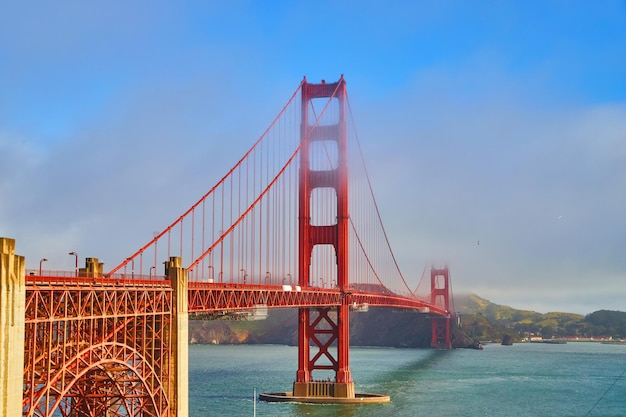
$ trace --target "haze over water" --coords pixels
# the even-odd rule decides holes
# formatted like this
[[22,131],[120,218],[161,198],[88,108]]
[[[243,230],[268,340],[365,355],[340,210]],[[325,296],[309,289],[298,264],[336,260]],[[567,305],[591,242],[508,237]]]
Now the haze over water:
[[[357,392],[385,393],[391,396],[391,403],[379,405],[345,406],[264,403],[257,401],[257,416],[368,417],[392,416],[409,417],[422,415],[475,417],[482,416],[546,416],[557,417],[592,416],[626,416],[626,346],[594,343],[571,343],[560,345],[534,344],[525,343],[511,346],[487,345],[483,351],[461,349],[442,351],[425,349],[351,348],[351,368]],[[190,417],[231,416],[253,416],[253,392],[290,391],[297,367],[297,348],[273,345],[209,346],[193,344],[190,348]]]

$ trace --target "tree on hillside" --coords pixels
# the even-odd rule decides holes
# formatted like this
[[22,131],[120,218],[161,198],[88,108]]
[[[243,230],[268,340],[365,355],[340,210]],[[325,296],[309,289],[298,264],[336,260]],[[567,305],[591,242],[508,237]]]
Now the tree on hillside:
[[585,322],[586,322],[592,325],[589,330],[592,334],[592,336],[612,336],[615,338],[621,338],[626,337],[626,313],[621,311],[599,310],[590,314],[585,317]]
[[587,330],[591,336],[611,336],[614,338],[626,338],[626,312],[606,310],[600,310],[590,314],[585,317],[585,322],[590,325]]

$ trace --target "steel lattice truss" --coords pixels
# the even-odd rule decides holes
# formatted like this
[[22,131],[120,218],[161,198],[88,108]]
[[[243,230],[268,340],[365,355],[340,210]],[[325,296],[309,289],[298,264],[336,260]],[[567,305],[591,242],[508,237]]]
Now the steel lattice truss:
[[226,312],[234,310],[250,309],[262,305],[273,308],[316,307],[340,306],[345,298],[349,305],[362,306],[364,305],[408,309],[445,317],[449,314],[444,307],[436,305],[425,299],[409,298],[391,294],[384,294],[359,291],[342,292],[337,289],[311,288],[303,288],[295,292],[290,285],[288,291],[278,286],[213,284],[191,283],[189,287],[189,311],[193,313],[212,312]]
[[23,416],[169,416],[170,379],[172,304],[172,291],[167,281],[144,286],[127,287],[104,283],[81,285],[77,283],[27,285],[25,314],[26,320]]
[[338,291],[317,289],[305,289],[298,291],[286,291],[279,287],[265,287],[258,285],[243,286],[239,285],[222,285],[190,284],[189,293],[189,312],[227,311],[253,308],[259,305],[265,305],[269,307],[291,307],[314,306],[335,306],[341,303],[341,295]]

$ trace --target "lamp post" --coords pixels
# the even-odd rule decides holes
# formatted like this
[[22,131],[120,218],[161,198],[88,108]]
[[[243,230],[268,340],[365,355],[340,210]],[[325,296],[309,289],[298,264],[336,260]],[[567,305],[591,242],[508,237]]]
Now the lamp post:
[[76,252],[72,251],[73,252],[69,252],[68,255],[76,257],[75,258],[75,276],[78,277],[78,255]]
[[214,281],[214,269],[212,265],[209,265],[208,268],[210,270],[209,281],[211,283],[215,282]]
[[268,270],[266,273],[266,286],[268,283],[271,284],[271,274]]
[[[155,266],[151,266],[149,270],[149,278],[151,281],[152,277],[152,271],[156,269],[156,267]],[[155,276],[156,278],[156,275]]]
[[48,260],[47,258],[43,258],[40,260],[39,267],[39,276],[43,275],[42,274],[42,266],[43,262],[47,262]]
[[247,273],[245,269],[241,268],[243,269],[240,269],[240,272],[243,272],[243,283],[246,284],[247,277]]

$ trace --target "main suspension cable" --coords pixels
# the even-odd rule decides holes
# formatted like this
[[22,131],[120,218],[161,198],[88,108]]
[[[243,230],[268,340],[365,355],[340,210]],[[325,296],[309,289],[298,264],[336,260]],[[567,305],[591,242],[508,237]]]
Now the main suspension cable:
[[[358,134],[354,123],[351,123],[355,137],[355,139],[359,153],[362,162],[367,183],[377,216],[386,244],[391,256],[396,269],[407,291],[415,296],[409,287],[403,275],[391,246],[386,230],[383,224],[382,219],[374,193],[369,174],[364,163],[365,160],[360,143]],[[349,97],[347,103],[351,120],[354,120],[350,104]]]

